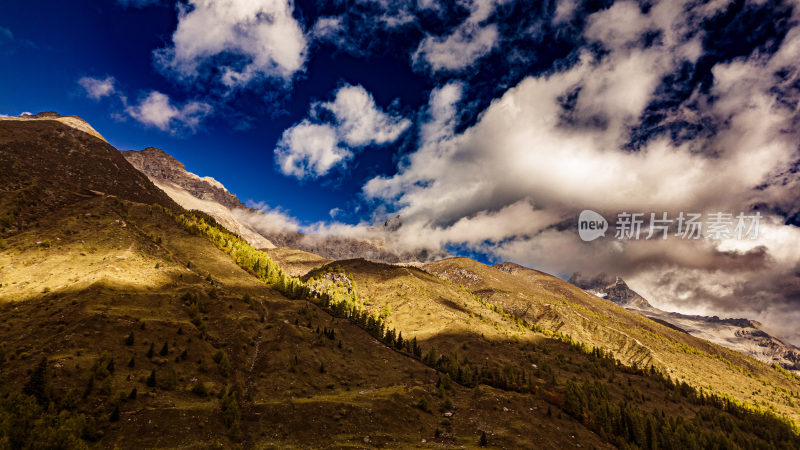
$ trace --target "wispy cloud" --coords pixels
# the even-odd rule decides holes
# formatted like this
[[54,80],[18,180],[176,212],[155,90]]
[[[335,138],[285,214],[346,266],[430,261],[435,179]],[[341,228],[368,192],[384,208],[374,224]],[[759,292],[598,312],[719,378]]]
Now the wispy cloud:
[[496,24],[487,23],[487,20],[497,6],[507,0],[473,0],[470,5],[470,15],[449,34],[441,36],[426,34],[411,58],[416,67],[428,68],[433,72],[446,71],[455,72],[463,70],[473,65],[478,59],[487,55],[497,47],[500,37]]
[[19,47],[36,48],[38,47],[34,42],[27,39],[23,39],[14,35],[14,33],[9,29],[0,25],[0,51],[10,54],[14,53]]
[[116,80],[111,76],[107,76],[104,78],[95,78],[86,76],[88,77],[83,77],[78,80],[79,85],[84,88],[88,97],[92,99],[97,100],[110,95],[115,94],[116,90],[115,85]]
[[175,106],[167,95],[157,91],[151,91],[136,104],[127,106],[124,111],[134,119],[147,126],[152,126],[162,131],[176,132],[187,129],[193,132],[196,131],[201,121],[212,112],[213,108],[207,103],[196,101],[190,101],[181,106]]
[[[370,179],[362,189],[367,198],[387,204],[404,219],[395,241],[408,247],[460,244],[498,259],[512,260],[557,274],[615,272],[629,279],[629,283],[660,306],[682,309],[693,306],[703,310],[770,318],[772,325],[786,332],[797,323],[800,286],[795,277],[800,263],[797,227],[783,225],[786,212],[797,214],[800,179],[796,174],[800,115],[796,107],[800,94],[796,87],[800,74],[793,62],[800,59],[800,27],[791,28],[774,51],[753,51],[751,55],[717,63],[711,71],[708,89],[696,88],[669,110],[660,110],[655,122],[667,129],[675,124],[705,131],[678,140],[656,132],[636,142],[636,150],[631,149],[631,132],[664,93],[660,85],[683,67],[694,67],[704,52],[704,32],[696,25],[725,11],[725,4],[661,2],[644,11],[636,2],[621,1],[586,18],[582,37],[593,49],[576,50],[573,61],[543,74],[529,76],[494,100],[470,127],[457,128],[464,86],[449,83],[432,92],[417,148],[399,163],[395,175]],[[661,212],[696,211],[747,211],[757,205],[767,218],[768,230],[756,241],[741,243],[706,241],[665,244],[659,241],[621,242],[608,238],[584,244],[573,227],[580,209],[588,208],[607,213],[608,218],[621,211]],[[429,60],[422,44],[417,58],[443,70],[463,66],[457,62]],[[778,319],[786,311],[796,311],[789,317]]]

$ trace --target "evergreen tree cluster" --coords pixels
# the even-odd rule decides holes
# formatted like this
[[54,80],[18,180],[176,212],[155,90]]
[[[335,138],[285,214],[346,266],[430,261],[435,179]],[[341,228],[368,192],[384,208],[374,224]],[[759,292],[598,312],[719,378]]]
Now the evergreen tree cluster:
[[274,287],[288,298],[297,299],[307,298],[311,292],[299,278],[287,275],[267,253],[253,248],[243,239],[227,230],[216,222],[214,218],[199,211],[193,211],[175,216],[169,210],[163,209],[167,214],[173,216],[177,222],[189,232],[196,235],[206,237],[218,248],[231,256],[238,265],[264,282]]

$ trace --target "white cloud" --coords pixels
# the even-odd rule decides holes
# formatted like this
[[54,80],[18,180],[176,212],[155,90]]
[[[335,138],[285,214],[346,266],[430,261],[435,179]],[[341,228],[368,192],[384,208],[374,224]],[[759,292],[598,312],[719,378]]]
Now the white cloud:
[[248,201],[247,206],[258,211],[243,209],[236,209],[231,211],[236,219],[251,226],[264,235],[271,235],[289,232],[295,232],[299,230],[300,226],[297,220],[281,210],[269,206],[263,202],[258,202]]
[[[624,1],[587,18],[586,40],[602,43],[608,53],[598,57],[584,52],[572,66],[556,72],[526,78],[491,103],[468,129],[456,131],[462,86],[450,83],[431,92],[426,119],[420,126],[418,148],[399,163],[396,175],[370,179],[362,189],[366,197],[388,203],[404,219],[394,243],[410,248],[460,243],[500,259],[511,260],[557,274],[611,272],[629,278],[629,283],[659,305],[687,308],[694,301],[705,311],[724,311],[773,321],[771,325],[784,330],[796,324],[796,316],[783,322],[776,319],[800,291],[794,272],[800,263],[796,255],[797,231],[765,211],[778,231],[738,249],[715,242],[648,241],[619,243],[609,238],[583,243],[571,225],[582,208],[598,210],[608,217],[622,211],[649,212],[669,211],[674,218],[678,211],[748,211],[753,204],[782,205],[784,211],[795,211],[800,183],[790,164],[797,159],[799,137],[795,87],[800,74],[793,61],[800,60],[800,27],[792,28],[774,55],[758,53],[714,66],[710,92],[696,92],[663,120],[719,124],[713,131],[679,143],[667,138],[653,138],[635,151],[626,148],[632,130],[656,96],[662,79],[685,63],[695,63],[701,53],[703,33],[689,27],[719,12],[706,5],[657,2],[645,15],[637,5]],[[660,32],[660,42],[645,47],[642,36],[653,30]],[[792,102],[775,88],[795,93]],[[686,286],[702,287],[688,292]]]
[[333,102],[327,102],[318,105],[333,113],[337,122],[337,132],[341,140],[350,146],[361,147],[372,144],[380,145],[396,140],[410,125],[410,120],[384,113],[377,107],[373,98],[362,86],[347,85],[338,89]]
[[197,77],[202,66],[215,63],[214,59],[222,55],[233,55],[240,58],[237,62],[228,62],[218,68],[222,74],[220,80],[228,88],[242,87],[257,79],[279,79],[288,83],[296,72],[303,70],[307,55],[307,39],[299,23],[293,16],[293,2],[286,0],[230,0],[224,1],[202,0],[190,0],[188,5],[179,4],[178,25],[172,37],[173,45],[155,52],[156,62],[164,69],[185,79],[193,79]]
[[116,80],[111,75],[104,78],[95,78],[86,76],[88,77],[83,77],[78,80],[78,84],[85,90],[88,97],[95,100],[98,100],[104,97],[112,95],[116,92],[115,84]]
[[353,154],[348,150],[340,147],[334,127],[324,124],[312,124],[307,119],[284,131],[275,151],[275,158],[282,173],[302,179],[309,177],[315,178],[326,174],[335,166],[351,158]]
[[342,16],[327,16],[318,18],[311,30],[311,34],[314,39],[336,41],[345,30]]
[[472,0],[470,7],[471,12],[468,18],[453,30],[451,34],[443,36],[426,35],[412,56],[413,63],[418,67],[428,67],[432,72],[447,71],[457,72],[469,67],[480,58],[489,54],[498,44],[500,37],[496,25],[484,23],[498,5],[507,0]]
[[203,119],[210,114],[213,108],[207,103],[195,101],[188,102],[181,107],[175,106],[167,95],[157,91],[152,91],[136,105],[128,105],[124,111],[131,117],[147,126],[152,126],[164,131],[174,132],[185,129],[195,131]]
[[342,165],[353,157],[355,151],[369,145],[382,145],[395,141],[410,125],[410,121],[401,117],[385,113],[378,108],[373,98],[363,87],[347,85],[336,90],[334,101],[321,103],[317,102],[311,105],[312,114],[322,109],[332,112],[334,123],[316,123],[306,119],[284,131],[275,150],[276,161],[282,173],[302,179],[309,177],[314,178],[324,175],[336,166]]
[[575,11],[577,7],[576,0],[558,0],[555,13],[553,20],[553,24],[560,24],[569,21],[574,15]]

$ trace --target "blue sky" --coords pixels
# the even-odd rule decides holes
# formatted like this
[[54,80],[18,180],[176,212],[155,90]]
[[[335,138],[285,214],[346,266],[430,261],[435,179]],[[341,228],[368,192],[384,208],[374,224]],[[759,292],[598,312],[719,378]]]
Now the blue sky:
[[[212,176],[245,201],[261,202],[267,215],[251,219],[300,224],[304,231],[386,239],[388,244],[409,251],[445,249],[489,262],[510,260],[566,277],[574,273],[620,275],[656,305],[669,309],[758,319],[784,334],[792,334],[800,314],[799,198],[800,130],[800,11],[793,1],[635,1],[395,0],[309,1],[113,0],[61,2],[5,2],[0,11],[0,114],[49,111],[82,116],[120,150],[161,147],[199,175]],[[579,211],[595,209],[611,221],[619,212],[664,213],[676,218],[680,212],[763,214],[762,233],[753,240],[722,239],[621,241],[610,237],[583,243],[574,229]],[[376,236],[370,225],[399,213],[403,225],[389,235]]]
[[[263,85],[249,87],[222,101],[194,86],[177,83],[154,68],[152,51],[167,45],[177,24],[175,8],[165,2],[139,8],[112,2],[85,1],[67,4],[59,2],[41,2],[41,6],[18,3],[4,5],[1,26],[13,33],[13,40],[2,42],[2,57],[0,111],[10,115],[48,110],[79,115],[88,121],[118,149],[140,149],[150,146],[162,148],[186,164],[190,170],[202,175],[212,175],[245,200],[252,199],[282,206],[303,221],[326,219],[331,209],[337,207],[344,211],[352,209],[350,199],[357,197],[361,182],[368,176],[392,171],[393,155],[400,145],[391,145],[367,152],[344,177],[337,173],[313,182],[299,182],[276,171],[272,152],[282,132],[305,114],[312,100],[326,100],[336,87],[346,83],[364,85],[382,106],[397,100],[404,112],[411,113],[425,101],[432,83],[410,69],[405,57],[379,55],[361,60],[327,46],[313,50],[304,72],[298,73],[289,89],[264,79]],[[215,110],[196,130],[177,129],[171,132],[144,125],[125,115],[121,103],[112,96],[92,101],[78,84],[80,77],[115,77],[115,87],[132,101],[153,90],[167,94],[176,103],[193,99],[213,99]],[[277,96],[275,101],[264,101],[265,96]],[[249,122],[249,128],[241,130],[236,127]]]

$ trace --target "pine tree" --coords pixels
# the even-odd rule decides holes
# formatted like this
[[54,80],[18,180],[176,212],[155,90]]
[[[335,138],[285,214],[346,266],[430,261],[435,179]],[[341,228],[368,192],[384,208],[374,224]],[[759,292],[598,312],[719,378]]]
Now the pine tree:
[[166,356],[168,353],[168,344],[166,341],[159,352],[161,356]]
[[23,388],[23,392],[36,398],[37,402],[42,405],[46,405],[49,400],[49,383],[47,371],[47,360],[44,356],[31,374],[29,379]]
[[147,353],[147,357],[151,359],[154,355],[154,345],[155,344],[151,343]]
[[[228,377],[230,373],[231,369],[231,365],[228,357],[226,352],[221,350],[217,353],[221,356],[218,359],[218,363],[220,374],[224,377]],[[216,356],[215,354],[215,359],[217,359]]]
[[132,330],[127,337],[125,339],[125,345],[130,346],[132,346],[134,343],[134,334]]
[[136,387],[133,387],[133,388],[128,396],[129,399],[134,400],[136,399],[138,395],[138,391]]
[[135,367],[135,358],[133,357],[132,356],[128,363],[128,367],[131,368]]
[[482,431],[479,442],[479,446],[484,447],[488,445],[488,442],[487,437],[485,431]]
[[149,387],[155,387],[156,385],[156,374],[154,369],[153,369],[148,377],[146,381],[146,385]]
[[119,404],[117,404],[111,414],[109,418],[110,422],[117,422],[119,419],[120,415],[120,411]]

